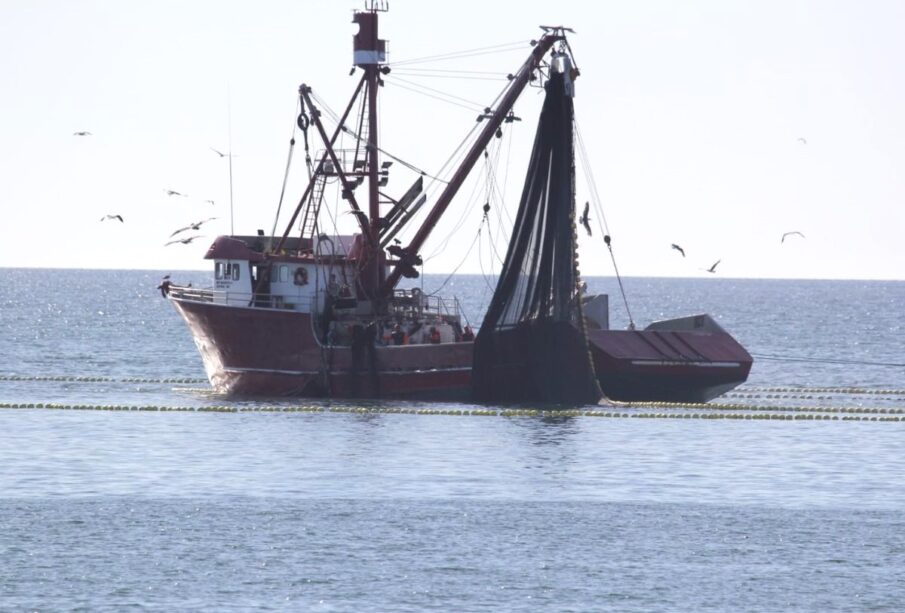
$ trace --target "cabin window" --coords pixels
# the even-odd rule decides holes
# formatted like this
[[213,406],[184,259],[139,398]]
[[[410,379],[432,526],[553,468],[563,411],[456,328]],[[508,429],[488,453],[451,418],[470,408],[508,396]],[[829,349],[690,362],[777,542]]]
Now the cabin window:
[[232,266],[232,279],[235,280],[239,280],[240,276],[240,267],[238,263],[233,263]]
[[220,281],[223,277],[223,263],[219,262],[215,262],[215,278]]
[[279,272],[279,278],[280,282],[288,282],[289,278],[289,267],[285,265],[281,265]]

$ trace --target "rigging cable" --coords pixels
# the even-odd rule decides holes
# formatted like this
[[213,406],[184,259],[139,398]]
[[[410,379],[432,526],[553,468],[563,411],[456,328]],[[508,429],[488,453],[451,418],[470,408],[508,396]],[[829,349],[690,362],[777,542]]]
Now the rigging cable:
[[[414,165],[391,153],[380,147],[377,147],[377,151],[409,169],[433,180],[448,184],[448,182],[438,177],[432,175]],[[326,114],[333,120],[334,124],[338,124],[339,117],[313,90],[309,93],[315,101],[321,106]],[[363,143],[366,148],[370,146],[362,136],[358,133],[344,125],[340,126],[341,131],[355,139],[359,143]]]
[[415,83],[399,77],[384,81],[394,86],[438,100],[442,102],[474,112],[475,111],[479,112],[483,111],[484,107],[472,101],[448,94],[444,92]]
[[619,272],[611,242],[611,238],[606,218],[601,205],[599,196],[578,122],[576,117],[574,123],[574,130],[579,149],[579,157],[585,172],[585,176],[591,193],[591,198],[594,202],[596,212],[598,216],[598,226],[604,234],[604,241],[610,255],[629,321],[629,329],[633,331],[636,327],[633,320],[621,276]]
[[463,70],[449,69],[419,68],[410,68],[404,67],[393,69],[393,72],[399,71],[403,71],[407,73],[420,73],[429,74],[433,73],[454,74],[479,75],[491,75],[497,77],[507,77],[506,73],[495,71]]
[[425,294],[431,296],[436,296],[442,291],[464,263],[472,251],[481,234],[481,227],[479,226],[477,233],[459,263],[447,277],[439,287],[429,294]]
[[404,60],[389,63],[390,67],[395,67],[412,64],[433,61],[443,61],[454,59],[514,51],[524,47],[528,41],[521,40],[496,45],[454,52]]
[[480,183],[476,180],[472,182],[472,190],[467,200],[468,204],[463,208],[458,219],[453,227],[442,240],[438,243],[436,248],[424,259],[429,260],[446,250],[449,243],[456,235],[468,219],[468,214],[472,211],[472,206],[478,199],[478,191],[480,187]]
[[[381,147],[377,147],[378,152],[389,158],[412,171],[436,181],[443,183],[449,183],[447,181],[432,175],[408,162],[388,152]],[[358,141],[359,143],[363,143],[365,140],[357,133],[345,126],[342,126],[342,131]],[[370,144],[364,143],[365,148],[369,148]]]
[[[287,185],[295,143],[295,122],[294,122],[283,180],[277,209],[271,233],[271,242],[275,237],[276,231],[283,202]],[[307,122],[303,129],[305,136],[306,159],[309,167],[309,181],[310,179],[310,158],[308,155]],[[302,110],[302,115],[298,115],[298,125],[302,126],[302,116],[307,117]],[[300,102],[296,102],[296,112],[298,112]]]
[[[488,280],[488,274],[484,271],[482,253],[481,247],[481,243],[482,242],[478,241],[478,261],[481,272],[482,278],[491,294],[492,296],[495,292],[495,286]],[[494,277],[496,276],[492,269],[492,259],[491,262],[491,272],[489,276]],[[479,230],[479,236],[480,234],[480,228]]]
[[[505,213],[505,203],[500,199],[499,192],[499,188],[496,182],[496,177],[494,171],[494,167],[498,162],[500,153],[502,149],[499,145],[496,149],[495,161],[491,162],[488,156],[485,155],[485,168],[487,175],[487,203],[484,216],[487,221],[488,229],[488,243],[496,260],[502,267],[504,260],[499,256],[493,234],[490,228],[489,211],[489,202],[496,196],[495,200],[497,205],[496,209],[502,209]],[[501,223],[499,224],[497,234],[499,235],[503,226],[501,214],[497,213]],[[512,224],[510,220],[510,228]]]
[[[461,160],[466,154],[466,149],[469,143],[473,142],[477,137],[482,122],[478,121],[473,124],[471,128],[440,168],[434,175],[442,175],[457,160]],[[509,89],[509,83],[499,91],[499,92],[488,108],[493,108],[497,106],[500,101]],[[433,182],[425,188],[425,194],[429,196],[433,193],[435,186]],[[423,210],[417,213],[415,217],[420,217],[424,214]],[[444,181],[431,176],[432,179],[448,183],[448,181]]]
[[856,365],[873,366],[892,367],[901,368],[905,367],[905,363],[898,363],[876,362],[845,359],[824,359],[794,356],[781,356],[769,354],[760,354],[750,353],[752,357],[762,360],[781,361],[831,364]]
[[399,70],[393,72],[394,75],[402,75],[411,78],[451,79],[462,80],[496,81],[500,81],[501,79],[505,79],[505,75],[492,77],[488,76],[473,76],[450,74],[412,73],[408,71]]

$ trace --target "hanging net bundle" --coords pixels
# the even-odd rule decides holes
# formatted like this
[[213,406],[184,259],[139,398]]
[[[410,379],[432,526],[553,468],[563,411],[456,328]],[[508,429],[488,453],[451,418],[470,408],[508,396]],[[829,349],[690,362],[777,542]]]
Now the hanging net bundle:
[[574,222],[575,200],[574,194],[575,174],[573,143],[573,100],[567,88],[572,86],[561,73],[552,72],[545,86],[546,93],[513,232],[495,292],[475,343],[472,387],[474,398],[481,401],[570,403],[595,403],[602,397],[590,356],[581,307]]

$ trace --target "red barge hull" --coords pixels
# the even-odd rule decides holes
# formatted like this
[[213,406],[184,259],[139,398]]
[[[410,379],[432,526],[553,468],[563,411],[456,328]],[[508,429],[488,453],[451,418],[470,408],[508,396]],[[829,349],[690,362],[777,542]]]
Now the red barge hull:
[[643,330],[588,330],[588,338],[593,362],[602,391],[610,399],[622,401],[650,401],[696,403],[706,402],[723,394],[747,380],[753,360],[744,347],[706,315],[690,317],[656,323]]

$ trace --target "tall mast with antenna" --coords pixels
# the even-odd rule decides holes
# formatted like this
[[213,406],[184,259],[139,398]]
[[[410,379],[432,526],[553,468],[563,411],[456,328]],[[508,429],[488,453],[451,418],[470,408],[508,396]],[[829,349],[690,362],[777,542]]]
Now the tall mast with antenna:
[[231,134],[231,91],[228,85],[227,99],[228,115],[228,150],[227,148],[228,158],[229,188],[230,218],[230,235],[234,235],[234,219],[233,196],[233,176]]
[[378,38],[378,13],[388,9],[387,3],[370,0],[366,5],[366,10],[354,13],[353,22],[359,24],[359,32],[354,36],[353,59],[355,66],[362,68],[365,73],[364,79],[367,84],[368,120],[367,158],[368,162],[369,199],[369,231],[372,250],[362,271],[361,283],[367,294],[374,295],[384,280],[384,271],[381,262],[379,243],[380,220],[379,197],[378,122],[377,99],[381,67],[386,61],[386,41]]

